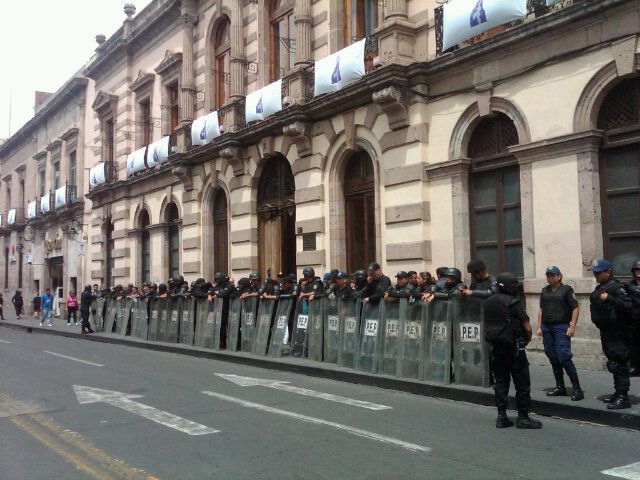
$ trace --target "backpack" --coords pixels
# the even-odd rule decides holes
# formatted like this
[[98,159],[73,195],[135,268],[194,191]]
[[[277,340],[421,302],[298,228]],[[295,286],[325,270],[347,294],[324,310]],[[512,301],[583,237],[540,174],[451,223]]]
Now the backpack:
[[485,303],[484,310],[485,315],[484,332],[484,336],[486,341],[493,344],[510,344],[515,345],[516,341],[516,321],[512,319],[509,311],[509,307],[514,298],[506,294],[498,293],[489,297]]

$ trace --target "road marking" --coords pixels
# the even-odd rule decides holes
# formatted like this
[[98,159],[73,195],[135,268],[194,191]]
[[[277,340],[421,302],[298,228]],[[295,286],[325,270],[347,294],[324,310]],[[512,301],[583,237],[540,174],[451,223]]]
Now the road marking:
[[251,386],[261,386],[287,392],[345,404],[372,410],[385,410],[392,409],[392,407],[349,398],[345,397],[292,386],[286,381],[269,380],[225,374],[216,373],[215,375],[244,387]]
[[412,451],[429,452],[431,448],[411,443],[365,430],[321,419],[278,409],[261,404],[256,403],[229,396],[224,395],[209,391],[203,391],[203,394],[226,401],[266,412],[289,417],[305,422],[320,425],[329,426],[339,430],[345,431],[351,434],[388,444],[393,444]]
[[13,342],[2,340],[0,338],[0,343],[10,344]]
[[628,465],[614,468],[602,471],[601,473],[605,475],[617,477],[630,480],[640,480],[640,462]]
[[44,351],[44,353],[45,353],[59,357],[78,362],[95,366],[100,367],[104,367],[104,365],[80,359],[65,355],[49,351]]
[[220,432],[218,430],[199,424],[169,413],[131,400],[133,398],[143,398],[143,396],[83,386],[74,385],[73,387],[80,404],[85,404],[103,402],[163,425],[190,435],[202,435]]

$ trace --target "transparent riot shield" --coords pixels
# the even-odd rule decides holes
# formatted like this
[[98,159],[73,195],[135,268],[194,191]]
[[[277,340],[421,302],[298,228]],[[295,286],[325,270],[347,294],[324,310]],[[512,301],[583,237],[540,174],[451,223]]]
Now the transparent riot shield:
[[272,328],[268,354],[269,356],[278,358],[283,356],[283,348],[286,346],[289,339],[289,321],[292,314],[295,301],[294,299],[282,299],[278,301],[275,317]]
[[250,353],[252,352],[256,319],[258,302],[256,297],[247,297],[241,301],[241,333],[240,348],[242,352]]
[[359,342],[361,300],[354,297],[340,300],[340,335],[338,355],[338,365],[355,369]]
[[161,317],[160,313],[163,308],[164,303],[164,299],[154,298],[149,301],[149,317],[148,336],[148,340],[155,341],[159,341],[159,333]]
[[400,301],[393,302],[381,301],[381,324],[382,328],[381,335],[381,340],[380,357],[378,361],[378,373],[389,375],[396,375],[398,367],[400,345],[402,341],[404,324],[400,317]]
[[168,342],[169,319],[170,305],[168,298],[163,298],[158,301],[159,304],[158,309],[159,316],[158,325],[158,336],[157,340],[163,342]]
[[106,298],[98,298],[93,300],[90,308],[90,320],[93,329],[97,332],[103,331],[104,325],[104,313],[106,302]]
[[129,327],[130,317],[132,305],[132,299],[125,299],[123,298],[118,301],[120,304],[120,310],[116,310],[117,315],[116,320],[117,327],[116,328],[117,333],[121,335],[126,335]]
[[146,340],[148,337],[148,299],[134,299],[131,312],[131,335]]
[[450,384],[451,374],[451,358],[452,348],[451,331],[452,327],[451,323],[451,301],[435,300],[428,304],[426,327],[427,331],[424,356],[423,369],[423,379],[429,381],[446,384]]
[[323,361],[324,320],[323,315],[325,298],[323,297],[309,302],[309,323],[307,347],[307,357],[312,360],[319,361]]
[[297,303],[294,318],[291,342],[291,353],[293,357],[301,358],[306,355],[307,349],[307,336],[309,324],[309,303],[307,299],[303,299]]
[[206,332],[212,332],[213,330],[212,323],[213,325],[213,315],[209,316],[209,308],[210,304],[206,298],[196,298],[195,315],[195,332],[194,345],[198,347],[205,347],[205,343],[207,346],[211,343],[210,339],[211,333],[206,334]]
[[229,300],[228,315],[228,325],[226,346],[227,350],[235,352],[239,349],[240,328],[242,308],[242,303],[238,298]]
[[113,298],[108,298],[106,304],[105,316],[104,325],[104,333],[112,333],[114,327],[116,315],[116,300]]
[[166,342],[171,343],[177,343],[179,339],[180,327],[180,316],[181,298],[172,298],[167,301],[168,320],[166,334]]
[[325,297],[324,302],[324,361],[330,363],[337,363],[340,344],[341,322],[339,307],[340,301],[334,294],[333,298]]
[[259,305],[258,312],[258,316],[255,335],[255,340],[253,346],[253,353],[264,356],[266,355],[269,343],[269,338],[271,330],[272,319],[275,311],[276,301],[271,299],[261,299]]
[[360,333],[360,346],[357,359],[356,370],[371,373],[377,373],[379,353],[381,338],[380,317],[382,305],[382,301],[374,304],[367,302],[363,303]]
[[180,343],[188,345],[193,345],[194,343],[195,309],[196,300],[193,298],[182,298],[180,310],[181,314],[180,319]]
[[227,319],[225,316],[227,312],[225,308],[225,300],[221,298],[215,298],[213,302],[213,310],[214,320],[212,336],[212,343],[210,349],[219,350],[223,347],[224,336]]
[[411,303],[403,299],[400,303],[400,318],[405,327],[401,332],[402,336],[398,353],[398,367],[397,374],[399,377],[412,378],[416,379],[420,378],[420,369],[422,364],[425,326],[426,318],[426,303],[422,302],[415,302]]
[[452,304],[453,310],[452,320],[453,324],[453,349],[454,377],[457,384],[480,386],[489,386],[489,351],[488,346],[484,339],[484,300],[471,297],[455,299]]

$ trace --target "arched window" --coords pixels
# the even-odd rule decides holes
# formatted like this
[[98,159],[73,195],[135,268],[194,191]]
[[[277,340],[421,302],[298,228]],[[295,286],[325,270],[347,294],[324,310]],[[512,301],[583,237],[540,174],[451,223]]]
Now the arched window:
[[213,209],[214,241],[214,271],[228,273],[228,226],[227,197],[222,188],[218,188],[213,200]]
[[172,278],[178,276],[180,273],[180,242],[179,219],[179,215],[177,207],[175,203],[172,202],[167,205],[165,213],[165,220],[167,224],[167,232],[168,276]]
[[140,212],[139,221],[139,227],[141,230],[140,238],[141,244],[140,255],[140,280],[147,283],[151,281],[151,249],[150,234],[148,227],[150,224],[149,215],[146,209]]
[[631,265],[640,255],[640,77],[620,81],[606,96],[599,111],[597,128],[605,131],[604,141],[600,153],[600,173],[604,252],[606,257],[611,260],[614,266],[614,274],[621,276],[629,276]]
[[230,36],[231,22],[227,16],[223,16],[219,23],[218,27],[214,32],[213,44],[214,46],[214,68],[213,70],[215,107],[219,108],[223,106],[229,98],[230,90],[230,72],[231,50]]
[[293,11],[293,0],[271,0],[270,5],[270,35],[271,51],[270,55],[271,75],[271,80],[274,81],[283,77],[287,72],[293,68],[295,60],[296,34]]
[[469,141],[467,155],[472,161],[470,183],[471,257],[482,259],[493,274],[508,271],[520,277],[524,277],[519,167],[515,158],[508,151],[508,147],[519,143],[518,133],[514,124],[507,116],[501,113],[497,113],[492,116],[482,119],[474,129]]
[[357,151],[352,154],[346,163],[344,177],[345,215],[345,224],[347,259],[347,267],[349,272],[353,272],[359,269],[364,269],[371,262],[376,261],[376,248],[375,195],[373,162],[367,153],[363,151]]

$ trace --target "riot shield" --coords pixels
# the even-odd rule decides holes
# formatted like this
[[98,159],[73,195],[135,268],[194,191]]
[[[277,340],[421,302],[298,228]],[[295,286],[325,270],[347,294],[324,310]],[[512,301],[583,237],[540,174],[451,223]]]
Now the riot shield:
[[450,384],[451,372],[451,343],[451,301],[437,300],[430,302],[427,310],[426,337],[423,367],[423,379],[429,381],[446,384]]
[[416,302],[410,303],[406,300],[401,300],[400,305],[400,318],[404,326],[402,332],[402,339],[398,353],[398,369],[397,374],[399,377],[412,378],[416,379],[420,378],[420,372],[423,356],[423,335],[425,331],[426,313],[427,305],[423,302]]
[[150,300],[149,307],[149,319],[148,336],[148,340],[155,341],[159,341],[160,337],[160,331],[161,313],[164,309],[164,305],[165,299],[154,298]]
[[378,373],[395,376],[397,374],[400,345],[403,339],[404,322],[400,319],[400,301],[393,302],[381,301],[381,325],[382,327],[380,357],[378,361]]
[[122,298],[117,302],[120,303],[120,310],[116,309],[116,332],[121,335],[126,335],[129,326],[130,316],[132,305],[132,299],[127,298],[127,299]]
[[484,339],[484,300],[472,297],[455,299],[452,304],[453,310],[452,320],[453,324],[453,349],[454,377],[457,384],[480,386],[489,386],[489,351],[488,346]]
[[194,298],[182,298],[180,310],[181,314],[180,321],[180,343],[188,345],[193,345],[194,341],[194,330],[195,304],[196,302]]
[[253,353],[256,354],[266,356],[268,347],[272,321],[275,309],[276,301],[271,299],[261,299],[259,305],[258,312],[258,316],[255,335],[255,340],[253,346]]
[[325,297],[315,299],[309,303],[309,323],[307,347],[307,357],[312,360],[319,361],[323,361],[323,341],[324,321],[323,314]]
[[354,297],[340,300],[340,335],[338,357],[338,365],[355,369],[359,340],[361,300]]
[[303,299],[297,303],[294,317],[294,321],[291,342],[291,350],[292,356],[300,358],[306,355],[307,349],[307,335],[309,323],[309,303],[307,299]]
[[106,300],[105,298],[98,298],[92,301],[90,309],[90,320],[93,329],[97,332],[103,331],[104,325],[104,312],[105,308]]
[[226,346],[227,350],[235,352],[239,347],[240,325],[241,321],[242,303],[239,299],[236,298],[229,300],[228,315],[228,325]]
[[113,298],[108,298],[106,304],[105,318],[104,325],[104,333],[112,333],[114,328],[115,321],[116,315],[116,300]]
[[226,321],[225,314],[227,313],[225,307],[225,300],[221,298],[215,298],[213,302],[213,313],[214,319],[212,337],[212,343],[210,347],[215,350],[219,350],[223,347],[224,333],[224,329],[226,326]]
[[367,302],[363,303],[362,314],[360,340],[360,346],[357,359],[356,370],[371,373],[377,373],[378,366],[377,361],[379,354],[381,340],[381,328],[379,328],[381,310],[382,308],[382,301],[374,304]]
[[170,298],[167,303],[168,318],[166,334],[166,342],[171,343],[177,343],[179,339],[180,325],[180,316],[181,298]]
[[131,312],[131,335],[142,339],[146,340],[148,335],[148,299],[134,299]]
[[278,301],[275,317],[275,320],[272,327],[271,336],[268,353],[269,357],[281,357],[283,352],[283,348],[287,343],[289,339],[289,320],[292,314],[295,299],[283,299]]
[[333,298],[327,297],[324,301],[324,361],[330,363],[338,363],[338,353],[340,345],[340,335],[341,331],[340,324],[341,322],[339,308],[339,300],[334,294]]
[[211,326],[209,328],[209,303],[207,298],[196,298],[195,329],[194,345],[197,347],[204,347],[210,344],[210,337],[213,330],[212,323],[213,325],[213,314],[210,318],[211,322]]
[[158,333],[157,340],[163,342],[167,342],[168,336],[169,324],[169,320],[170,298],[163,298],[159,300],[158,311],[159,315],[158,326]]
[[258,304],[257,297],[247,297],[241,301],[241,338],[240,347],[242,352],[251,353],[253,345],[255,325],[255,321],[257,313],[257,306]]

